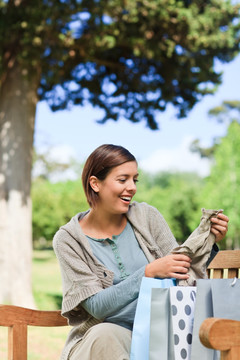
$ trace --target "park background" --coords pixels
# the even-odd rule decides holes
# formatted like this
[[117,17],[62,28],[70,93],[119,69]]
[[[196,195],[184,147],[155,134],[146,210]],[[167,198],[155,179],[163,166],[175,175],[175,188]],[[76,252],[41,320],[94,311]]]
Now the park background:
[[139,164],[140,176],[135,201],[145,201],[158,208],[166,219],[179,242],[183,242],[198,225],[201,215],[201,208],[222,208],[231,219],[228,235],[221,245],[222,249],[239,248],[240,224],[237,215],[239,211],[239,171],[240,143],[239,132],[240,110],[240,55],[229,64],[217,64],[218,71],[222,72],[222,83],[214,94],[207,96],[195,106],[186,118],[178,120],[174,114],[174,108],[170,105],[165,112],[158,117],[159,130],[151,130],[143,123],[132,123],[123,118],[116,122],[109,120],[104,125],[97,122],[101,117],[101,110],[96,110],[89,105],[84,107],[74,107],[70,110],[51,112],[45,101],[37,105],[35,138],[34,142],[36,155],[33,167],[33,240],[36,246],[47,242],[51,246],[52,239],[59,226],[69,220],[75,213],[88,208],[81,184],[81,171],[87,156],[98,146],[105,143],[111,143],[124,146],[134,154]]
[[[135,200],[145,201],[158,208],[164,216],[178,241],[183,242],[199,223],[201,215],[201,208],[222,208],[230,218],[228,237],[221,243],[221,248],[239,248],[240,222],[238,214],[240,213],[240,124],[240,57],[235,50],[233,57],[222,61],[215,58],[213,63],[215,71],[222,72],[221,83],[212,95],[206,95],[188,112],[186,117],[179,119],[173,105],[168,104],[165,111],[159,113],[155,116],[160,129],[151,130],[144,121],[132,122],[123,116],[116,121],[109,119],[103,125],[96,121],[102,117],[102,110],[89,104],[82,106],[71,106],[69,110],[63,110],[52,112],[45,101],[38,102],[36,111],[31,195],[32,203],[32,242],[33,246],[32,275],[32,289],[36,307],[44,310],[59,309],[61,305],[61,284],[60,271],[52,247],[53,234],[76,213],[88,208],[81,184],[81,172],[84,162],[91,151],[103,143],[112,143],[125,146],[135,155],[139,163],[140,179]],[[44,330],[32,328],[29,338],[29,356],[30,360],[51,359],[58,359],[69,329]],[[0,358],[6,358],[6,332],[1,329],[0,336]],[[20,22],[25,29],[26,23]],[[0,1],[1,5],[8,1]],[[17,27],[15,18],[15,32]]]

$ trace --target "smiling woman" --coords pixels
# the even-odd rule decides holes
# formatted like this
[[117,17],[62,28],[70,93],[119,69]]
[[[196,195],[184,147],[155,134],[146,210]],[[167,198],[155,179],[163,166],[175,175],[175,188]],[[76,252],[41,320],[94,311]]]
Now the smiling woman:
[[[187,279],[191,261],[189,257],[183,254],[171,254],[171,250],[178,246],[177,242],[164,219],[157,209],[145,203],[131,202],[137,190],[136,183],[138,179],[138,168],[136,159],[129,151],[121,146],[106,144],[100,146],[90,154],[85,164],[82,175],[83,185],[90,210],[79,213],[72,218],[69,223],[61,227],[54,237],[53,245],[61,268],[63,287],[63,294],[62,313],[73,327],[70,333],[61,357],[62,360],[88,360],[92,359],[105,360],[112,360],[114,356],[118,360],[129,360],[130,353],[132,329],[141,281],[144,276],[166,278]],[[228,218],[221,213],[212,226],[212,230],[218,242],[226,235]]]
[[[92,214],[94,214],[94,222],[96,227],[96,218],[95,213],[99,215],[102,211],[106,212],[106,215],[112,217],[111,224],[115,223],[114,219],[116,214],[121,214],[125,213],[128,209],[130,202],[136,192],[136,183],[138,174],[137,169],[137,163],[134,161],[129,161],[127,162],[115,167],[110,171],[108,175],[104,180],[100,180],[95,176],[90,176],[90,185],[95,194],[97,194],[97,202],[95,206],[95,211],[93,208]],[[118,227],[118,220],[126,218],[122,215],[121,217],[117,216],[116,226]],[[102,222],[103,220],[101,215],[101,223],[100,227],[102,228]],[[91,224],[91,230],[93,225]],[[116,231],[118,230],[116,227]]]
[[[129,162],[134,162],[137,169],[137,163],[135,157],[126,149],[122,147],[109,144],[110,145],[103,145],[97,148],[88,158],[85,164],[82,175],[83,184],[86,196],[90,206],[94,207],[97,203],[98,199],[98,189],[91,187],[96,182],[93,180],[104,181],[112,168],[115,168],[120,165],[125,164]],[[121,180],[121,174],[117,174],[120,176],[119,180]],[[122,180],[127,176],[123,175]]]

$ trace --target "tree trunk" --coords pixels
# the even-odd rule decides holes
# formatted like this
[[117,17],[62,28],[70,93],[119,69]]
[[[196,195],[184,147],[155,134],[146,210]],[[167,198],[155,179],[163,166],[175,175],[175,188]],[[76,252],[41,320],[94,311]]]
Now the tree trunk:
[[36,73],[29,79],[19,65],[14,65],[8,72],[0,91],[0,303],[9,303],[21,306],[34,307],[34,302],[32,292],[31,274],[32,260],[32,217],[31,198],[30,194],[31,188],[31,176],[34,123],[37,100],[37,93],[38,79]]

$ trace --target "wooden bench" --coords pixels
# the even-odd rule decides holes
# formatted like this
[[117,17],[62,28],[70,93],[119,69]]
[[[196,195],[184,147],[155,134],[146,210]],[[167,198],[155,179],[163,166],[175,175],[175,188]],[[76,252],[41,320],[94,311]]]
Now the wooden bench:
[[53,327],[64,326],[68,325],[67,319],[61,316],[61,311],[44,311],[29,309],[12,305],[0,305],[0,326],[8,327],[8,360],[27,360],[27,334],[28,326]]
[[[68,324],[66,319],[62,317],[60,311],[46,311],[34,310],[11,305],[0,305],[0,326],[8,327],[8,360],[27,360],[27,334],[28,326],[41,326],[46,327],[67,326]],[[222,360],[240,360],[239,350],[240,352],[240,322],[236,322],[228,320],[216,319],[206,319],[202,325],[200,331],[200,336],[201,340],[205,346],[221,350],[223,355]],[[209,277],[214,278],[230,278],[239,277],[240,259],[240,250],[233,250],[231,251],[220,251],[208,267]]]
[[203,345],[211,349],[220,350],[221,352],[221,360],[240,360],[240,321],[230,320],[226,319],[212,318],[207,318],[201,325],[199,333],[200,339]]
[[[209,348],[221,351],[221,360],[240,360],[240,321],[215,318],[207,318],[201,325],[199,333],[200,339],[203,345]],[[220,251],[210,264],[208,268],[208,274],[209,278],[240,278],[240,250],[231,250],[227,251]]]
[[224,251],[219,251],[217,255],[208,266],[208,277],[217,279],[218,278],[240,278],[240,250],[226,250]]

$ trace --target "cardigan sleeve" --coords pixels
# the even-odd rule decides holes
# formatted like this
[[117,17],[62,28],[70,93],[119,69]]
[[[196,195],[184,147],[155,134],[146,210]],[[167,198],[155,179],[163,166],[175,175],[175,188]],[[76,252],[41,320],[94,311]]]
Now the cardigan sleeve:
[[[79,309],[79,304],[87,298],[95,294],[104,288],[103,284],[98,275],[92,271],[86,260],[78,242],[73,240],[69,234],[64,229],[60,229],[53,238],[53,247],[59,262],[61,272],[63,293],[62,310],[62,314],[67,317],[69,312]],[[105,282],[109,281],[109,286],[112,284],[111,273],[106,270],[105,278]],[[87,314],[81,314],[83,318],[87,317]],[[102,270],[98,271],[102,273]]]
[[101,291],[85,300],[82,305],[86,311],[96,318],[99,319],[104,319],[111,316],[118,311],[122,310],[126,306],[138,297],[142,278],[144,277],[145,271],[145,266],[144,266],[138,270],[127,278],[119,283]]

